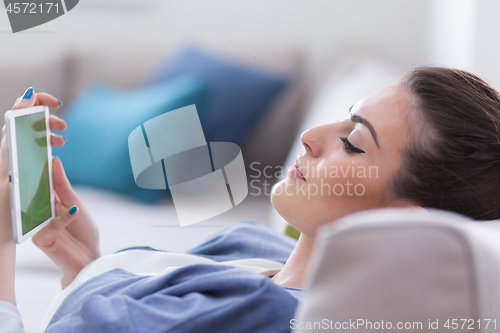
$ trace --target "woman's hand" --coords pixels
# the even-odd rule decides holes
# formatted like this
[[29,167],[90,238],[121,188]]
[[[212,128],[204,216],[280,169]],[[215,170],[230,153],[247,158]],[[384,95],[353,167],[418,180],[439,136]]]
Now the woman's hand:
[[[5,137],[6,131],[5,126],[1,130],[0,145],[0,212],[2,212],[0,219],[0,244],[4,244],[7,242],[13,242],[12,236],[11,223],[10,208],[9,185],[7,149]],[[28,107],[32,107],[36,105],[45,105],[51,108],[58,108],[61,103],[58,99],[48,94],[43,93],[35,94],[33,88],[29,88],[23,96],[19,97],[12,109],[14,110]],[[50,115],[49,124],[51,130],[65,130],[67,126],[65,121],[54,115]],[[65,138],[52,132],[51,137],[51,144],[55,146],[62,146],[66,142]]]
[[[5,125],[1,131],[0,142],[0,239],[0,301],[7,301],[15,305],[16,303],[14,284],[15,278],[15,251],[16,249],[12,234],[10,207],[9,184],[7,154],[7,149],[5,137]],[[29,88],[22,97],[19,98],[12,109],[17,109],[39,105],[46,105],[52,108],[56,108],[61,105],[60,101],[48,94],[34,94],[33,88]],[[67,124],[62,120],[54,116],[50,116],[50,128],[53,130],[64,130]],[[65,141],[63,137],[53,134],[50,141],[54,145],[63,145]]]
[[[62,282],[63,289],[70,283],[83,267],[100,256],[98,230],[95,223],[79,198],[72,188],[66,176],[60,159],[54,157],[52,165],[52,172],[55,198],[56,218],[52,219],[46,227],[38,232],[32,239],[33,243],[51,258],[61,269],[63,273]],[[49,94],[41,93],[35,94],[31,87],[25,94],[16,101],[13,110],[41,105],[45,105],[51,108],[57,108],[62,104],[59,100]],[[9,201],[8,190],[8,175],[7,156],[3,130],[2,137],[0,168],[0,187],[5,179],[7,195],[6,197]],[[51,114],[48,122],[51,130],[65,130],[67,126],[65,121]],[[51,132],[51,144],[55,146],[63,146],[66,141],[64,137]],[[8,209],[8,223],[10,226],[10,209]],[[5,189],[1,188],[0,193],[4,193]]]
[[[13,110],[31,107],[41,105],[45,105],[51,108],[58,108],[62,103],[57,99],[49,94],[43,93],[34,94],[33,88],[29,88],[23,96],[19,97],[12,108]],[[5,134],[5,124],[2,129],[1,135],[0,158],[0,185],[7,185],[8,190],[8,180],[7,149],[6,145]],[[49,121],[50,129],[53,130],[65,130],[67,126],[65,121],[54,115],[50,115]],[[52,133],[51,136],[51,144],[55,146],[62,146],[66,142],[65,138],[59,135]],[[10,208],[9,210],[9,220],[10,218]],[[2,187],[2,194],[4,191]],[[6,202],[8,203],[10,207],[10,202]],[[7,196],[8,198],[8,191]]]
[[98,229],[94,221],[78,196],[72,188],[70,183],[66,176],[60,158],[54,158],[52,163],[53,173],[53,182],[56,199],[56,217],[44,228],[37,233],[32,239],[33,243],[52,259],[61,269],[63,273],[61,282],[63,289],[70,284],[79,272],[88,264],[100,256]]

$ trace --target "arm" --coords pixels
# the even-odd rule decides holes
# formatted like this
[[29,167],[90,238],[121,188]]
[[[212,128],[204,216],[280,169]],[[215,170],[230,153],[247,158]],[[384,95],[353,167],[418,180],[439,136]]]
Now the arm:
[[[14,288],[15,272],[15,255],[16,247],[12,235],[10,215],[10,204],[8,178],[4,176],[4,172],[9,172],[3,168],[7,166],[6,162],[0,160],[0,212],[3,212],[0,215],[0,294],[0,301],[6,301],[16,306],[16,301]],[[1,156],[4,157],[5,145],[5,141],[2,133],[1,148]]]
[[[99,257],[98,236],[97,227],[81,201],[71,187],[66,177],[60,160],[55,159],[53,165],[53,176],[56,201],[56,213],[57,217],[52,220],[49,225],[33,237],[33,242],[47,254],[63,271],[62,283],[64,287],[69,284],[82,268],[91,261]],[[7,153],[4,128],[1,133],[0,146],[0,213],[0,265],[0,301],[6,301],[14,305],[16,304],[14,284],[15,278],[15,244],[12,237],[7,158]],[[39,105],[46,105],[53,109],[59,107],[59,101],[51,95],[41,93],[37,94],[33,93],[29,98],[19,98],[13,108],[14,110]],[[66,124],[63,120],[51,114],[49,122],[51,130],[66,130]],[[51,134],[51,144],[57,146],[63,146],[66,140],[59,135]]]

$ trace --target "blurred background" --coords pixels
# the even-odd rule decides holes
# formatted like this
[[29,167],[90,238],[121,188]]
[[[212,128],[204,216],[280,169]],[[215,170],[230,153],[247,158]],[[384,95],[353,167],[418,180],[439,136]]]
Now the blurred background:
[[45,53],[47,49],[61,51],[76,49],[130,46],[132,50],[148,52],[153,49],[169,51],[190,41],[222,51],[243,49],[250,53],[256,48],[297,48],[303,52],[309,75],[315,78],[321,77],[325,62],[352,49],[360,50],[386,57],[407,67],[424,63],[439,63],[467,68],[494,79],[500,75],[500,66],[496,61],[500,51],[495,39],[499,27],[498,16],[500,4],[494,0],[355,0],[269,1],[261,0],[238,2],[227,0],[204,1],[200,0],[81,0],[75,10],[56,20],[30,30],[16,34],[9,33],[10,29],[6,13],[2,10],[0,17],[1,54],[28,52]]
[[[64,108],[51,111],[68,120],[67,146],[53,151],[62,159],[70,179],[100,226],[102,253],[107,254],[128,246],[147,245],[170,251],[183,251],[227,225],[243,220],[257,220],[281,231],[285,224],[269,203],[269,189],[301,152],[300,133],[310,127],[344,118],[349,107],[366,94],[397,81],[411,67],[421,65],[444,65],[472,71],[498,87],[500,83],[500,44],[496,41],[500,31],[500,0],[261,0],[246,1],[214,0],[81,0],[73,10],[55,20],[23,32],[12,34],[6,11],[0,9],[0,107],[6,112],[30,85],[37,91],[49,92],[64,102]],[[131,130],[157,115],[190,104],[196,104],[207,140],[235,142],[242,147],[249,183],[249,194],[242,204],[224,214],[188,228],[180,228],[173,204],[167,192],[144,190],[135,185],[128,156],[127,139]],[[59,270],[28,241],[18,247],[18,302],[28,332],[36,332],[51,298],[59,291]]]

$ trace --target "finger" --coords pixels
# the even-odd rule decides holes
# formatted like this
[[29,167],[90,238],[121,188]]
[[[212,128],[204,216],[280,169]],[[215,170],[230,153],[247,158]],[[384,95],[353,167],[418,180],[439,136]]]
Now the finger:
[[67,139],[66,137],[52,133],[51,136],[51,145],[54,146],[62,146],[66,143]]
[[[51,145],[54,146],[63,146],[67,140],[67,138],[57,134],[51,133]],[[47,141],[46,136],[40,136],[42,137],[35,138],[35,142],[40,146],[43,147],[47,146]]]
[[79,212],[78,207],[75,205],[61,215],[51,220],[47,226],[41,230],[33,237],[32,241],[37,247],[46,249],[51,247],[54,243],[56,239],[57,234],[75,220]]
[[65,173],[61,160],[57,157],[55,157],[52,164],[53,182],[54,189],[57,193],[61,201],[61,203],[67,207],[70,207],[75,204],[82,206],[80,200],[76,193],[73,189]]
[[36,95],[34,91],[33,87],[31,87],[27,89],[23,95],[12,108],[13,110],[16,109],[20,109],[24,108],[33,107],[35,104]]
[[49,125],[51,130],[57,130],[57,131],[61,130],[66,130],[67,126],[67,123],[62,119],[55,115],[51,114],[49,117]]
[[49,107],[50,108],[58,108],[64,104],[58,99],[51,95],[47,93],[43,93],[40,93],[36,94],[35,99],[35,104],[33,104],[37,106],[40,105],[44,105]]
[[45,131],[46,129],[46,122],[45,118],[43,118],[36,121],[32,124],[32,129],[37,132],[40,131]]
[[[49,125],[51,130],[54,131],[64,131],[68,126],[64,120],[55,115],[51,114],[49,117]],[[32,131],[39,132],[44,131],[48,128],[45,125],[45,117],[34,122],[32,126],[30,127],[34,130]]]
[[35,138],[35,142],[40,146],[42,147],[46,147],[47,145],[47,138],[46,136],[42,136],[42,137]]
[[57,216],[63,214],[69,208],[63,205],[58,197],[56,191],[55,193],[55,197],[56,197],[55,201],[55,205],[56,213]]
[[[64,130],[68,127],[65,121],[55,115],[50,115],[49,118],[49,125],[51,130]],[[36,121],[32,124],[32,129],[35,131],[45,131],[46,127],[45,118],[43,118]]]

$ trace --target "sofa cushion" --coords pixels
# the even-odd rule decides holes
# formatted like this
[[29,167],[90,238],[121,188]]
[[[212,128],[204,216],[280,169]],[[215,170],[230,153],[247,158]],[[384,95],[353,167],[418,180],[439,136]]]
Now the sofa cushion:
[[264,113],[269,105],[289,83],[289,78],[281,74],[277,74],[264,70],[259,70],[231,62],[206,53],[194,47],[187,47],[172,59],[168,60],[151,78],[150,84],[155,84],[188,73],[199,75],[208,83],[210,90],[210,97],[205,106],[199,108],[200,121],[205,131],[207,141],[215,141],[232,142],[240,145],[245,141],[253,126]]
[[147,49],[138,47],[132,45],[122,46],[114,45],[106,47],[80,47],[73,49],[70,54],[71,64],[71,85],[69,85],[70,100],[79,96],[79,94],[90,86],[97,83],[102,83],[125,89],[134,89],[143,84],[149,73],[161,63],[165,56],[165,50],[153,46]]
[[[290,84],[280,92],[274,101],[269,104],[260,120],[258,120],[248,137],[246,143],[241,147],[245,163],[259,162],[263,166],[277,166],[283,163],[304,111],[305,94],[307,83],[304,79],[304,64],[302,52],[296,49],[279,46],[268,48],[247,46],[243,48],[232,44],[223,49],[218,48],[210,51],[218,54],[223,53],[225,59],[247,68],[258,68],[292,78]],[[97,82],[110,84],[120,88],[132,89],[151,81],[152,75],[165,66],[159,66],[178,56],[178,51],[170,49],[167,45],[162,44],[146,48],[128,47],[88,47],[76,49],[71,58],[71,85],[67,85],[70,95],[63,100],[66,104],[87,87]]]
[[154,85],[134,90],[121,90],[108,85],[93,85],[85,91],[69,106],[64,118],[68,124],[68,129],[62,134],[69,139],[64,147],[54,147],[54,154],[60,156],[69,179],[71,183],[89,185],[129,195],[144,201],[153,201],[160,198],[166,191],[143,189],[138,187],[135,183],[130,161],[128,147],[128,136],[136,127],[153,118],[168,111],[193,104],[202,106],[207,96],[207,87],[203,80],[193,75],[186,75]]

